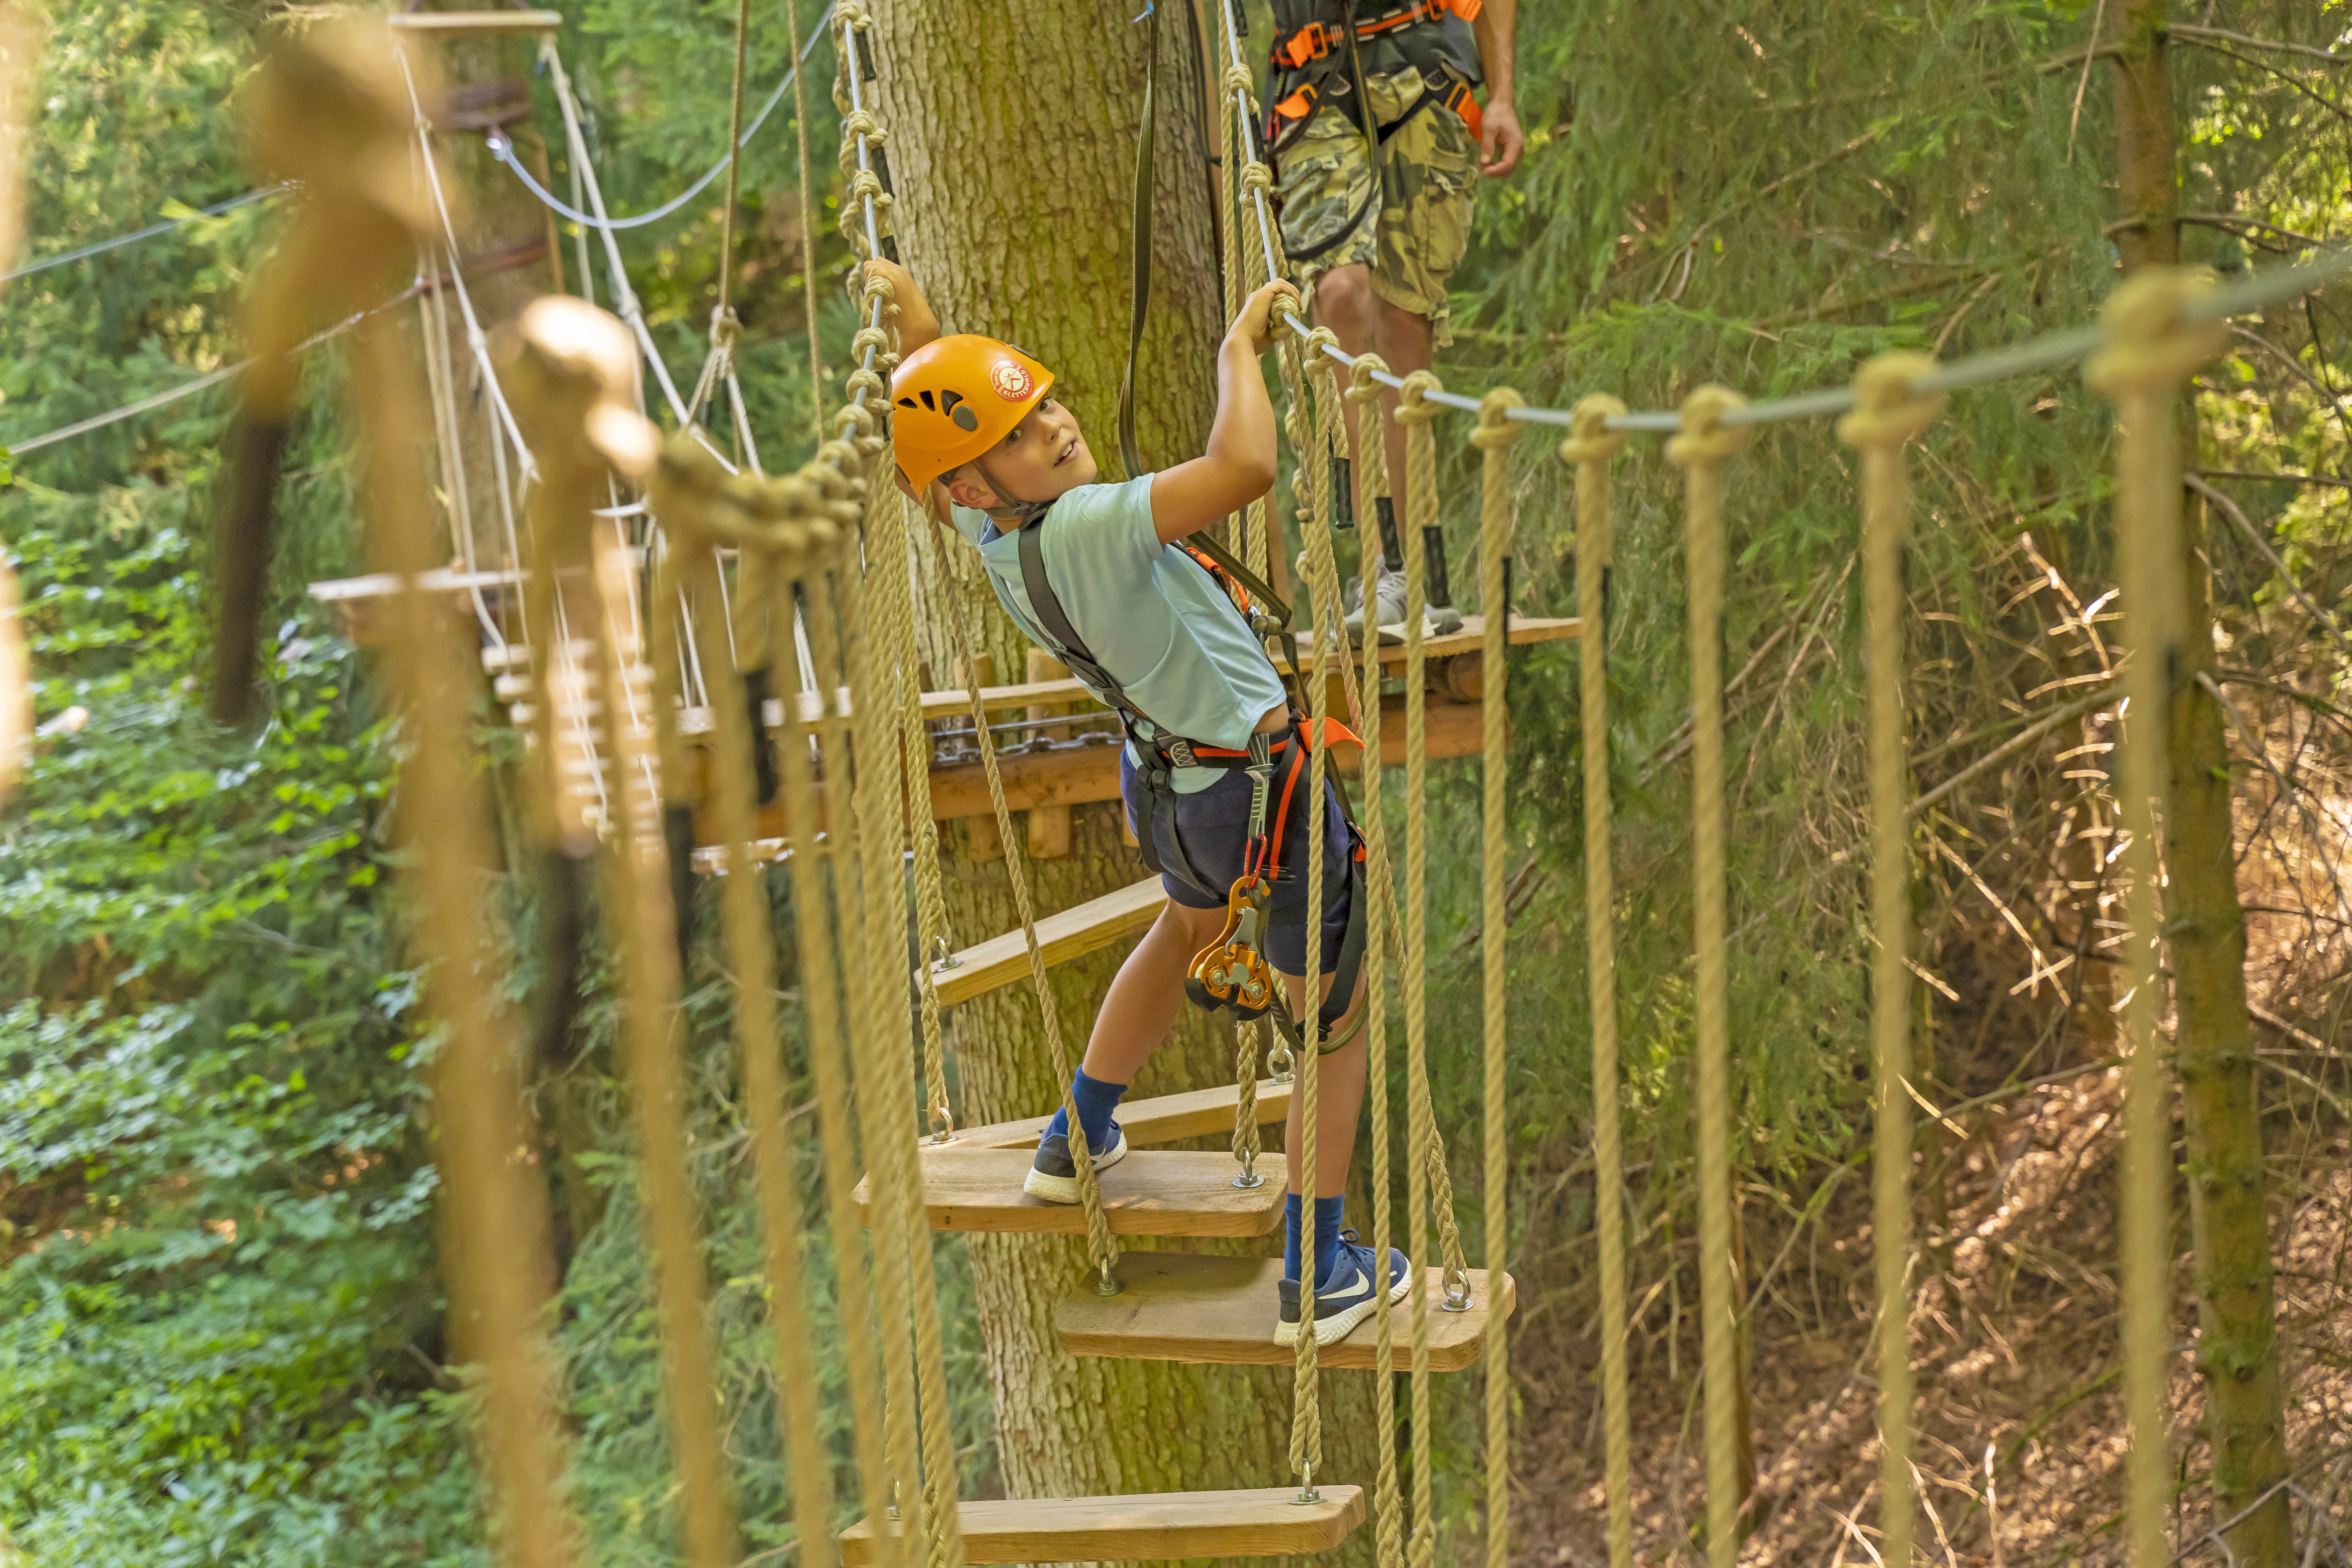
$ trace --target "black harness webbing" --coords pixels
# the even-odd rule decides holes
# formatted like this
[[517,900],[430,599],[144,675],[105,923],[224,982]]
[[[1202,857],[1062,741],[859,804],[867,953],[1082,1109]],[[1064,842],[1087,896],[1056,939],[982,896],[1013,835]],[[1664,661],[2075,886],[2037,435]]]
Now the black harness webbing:
[[[1118,713],[1124,731],[1144,761],[1139,773],[1146,786],[1151,816],[1137,833],[1142,863],[1155,874],[1176,876],[1204,897],[1223,901],[1229,890],[1212,887],[1192,862],[1182,845],[1176,816],[1180,795],[1173,784],[1174,769],[1246,770],[1261,761],[1259,745],[1234,755],[1165,732],[1130,700],[1117,679],[1094,657],[1051,586],[1043,554],[1044,517],[1017,531],[1016,545],[1024,585],[1035,618],[1065,665]],[[1339,1012],[1318,1009],[1316,1030],[1318,1052],[1337,1049],[1347,1041],[1329,1038],[1354,992],[1365,944],[1366,919],[1361,836],[1340,790],[1338,794],[1348,837],[1346,854],[1349,900],[1348,921],[1332,973],[1331,992]],[[1305,913],[1286,911],[1269,923],[1303,924]],[[1157,848],[1163,833],[1174,864],[1164,863]],[[1319,832],[1322,791],[1314,787],[1317,824],[1310,831]],[[1297,1032],[1276,1012],[1286,1038],[1297,1045]],[[1307,737],[1294,729],[1293,739],[1307,756]]]

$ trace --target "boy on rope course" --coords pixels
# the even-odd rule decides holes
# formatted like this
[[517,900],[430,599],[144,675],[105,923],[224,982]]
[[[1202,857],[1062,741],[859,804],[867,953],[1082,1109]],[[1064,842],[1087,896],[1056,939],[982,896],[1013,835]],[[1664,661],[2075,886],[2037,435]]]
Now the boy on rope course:
[[[1265,160],[1273,173],[1283,245],[1313,296],[1314,316],[1350,355],[1374,352],[1399,375],[1432,367],[1433,349],[1451,343],[1446,286],[1469,241],[1475,178],[1509,174],[1524,150],[1512,92],[1517,0],[1274,0],[1275,43],[1268,60]],[[1391,502],[1379,499],[1380,555],[1371,619],[1384,643],[1403,641],[1403,559]],[[1428,630],[1437,636],[1459,630],[1463,619],[1453,606],[1442,531],[1426,528]],[[1389,473],[1404,473],[1403,428],[1394,421],[1395,394],[1386,393]],[[1352,639],[1361,642],[1365,619],[1359,582],[1350,581],[1348,624]],[[1471,93],[1483,84],[1488,94],[1483,109]]]
[[[1275,1013],[1274,975],[1282,976],[1291,1016],[1322,1056],[1315,1192],[1344,1195],[1367,1070],[1361,1030],[1366,909],[1360,838],[1331,779],[1307,779],[1309,742],[1238,589],[1182,542],[1266,493],[1276,478],[1276,422],[1256,360],[1270,347],[1274,302],[1298,296],[1288,282],[1272,282],[1248,298],[1218,351],[1219,403],[1204,455],[1164,470],[1105,484],[1073,412],[1052,397],[1053,374],[1016,348],[983,336],[943,336],[912,278],[895,263],[867,262],[893,284],[903,358],[891,384],[893,441],[902,485],[976,547],[996,595],[1016,624],[1119,714],[1128,740],[1121,760],[1122,799],[1146,863],[1160,874],[1171,901],[1118,973],[1100,1006],[1071,1095],[1097,1171],[1124,1158],[1128,1146],[1113,1113],[1137,1070],[1165,1042],[1185,998],[1246,1021]],[[1393,1248],[1384,1266],[1343,1226],[1345,1196],[1316,1197],[1315,1340],[1336,1342],[1410,1286],[1406,1258]],[[1292,1099],[1286,1266],[1274,1337],[1291,1345],[1299,1334],[1301,1099]],[[1058,1110],[1044,1135],[1024,1190],[1055,1203],[1081,1201],[1066,1116]],[[1320,994],[1311,1007],[1305,999],[1307,835],[1326,835]]]

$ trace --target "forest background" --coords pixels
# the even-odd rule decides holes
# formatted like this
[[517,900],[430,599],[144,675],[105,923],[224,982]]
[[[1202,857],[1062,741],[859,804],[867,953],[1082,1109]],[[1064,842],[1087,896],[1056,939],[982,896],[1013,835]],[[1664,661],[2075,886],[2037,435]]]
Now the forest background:
[[[397,929],[387,823],[397,745],[367,658],[303,584],[356,570],[351,442],[332,349],[311,355],[286,481],[270,719],[229,737],[203,720],[206,534],[228,409],[223,392],[25,455],[0,492],[0,536],[25,583],[42,737],[24,799],[0,822],[0,1562],[440,1564],[479,1561],[461,1383],[446,1363],[422,1070],[431,1046]],[[1670,29],[1593,0],[1528,7],[1519,56],[1527,165],[1485,185],[1443,372],[1458,390],[1508,381],[1537,402],[1603,390],[1667,407],[1706,379],[1756,395],[1843,382],[1870,353],[1909,346],[1953,355],[2086,320],[2112,285],[2116,163],[2105,68],[2080,54],[2120,4],[1725,0]],[[2022,1563],[2113,1552],[2120,1441],[2110,1243],[2112,811],[2088,708],[1959,781],[1920,821],[1923,1455],[1939,1552]],[[1853,468],[1821,425],[1774,427],[1740,459],[1732,486],[1733,927],[1739,1187],[1754,1309],[1749,1323],[1760,1544],[1828,1561],[1865,1558],[1868,1079]],[[2244,328],[2200,385],[2208,553],[2228,676],[2298,1518],[2315,1544],[2343,1528],[2352,1364],[2344,1289],[2345,314],[2326,294]],[[1622,461],[1610,654],[1616,726],[1638,1494],[1645,1557],[1688,1547],[1696,1380],[1688,1054],[1686,664],[1674,473],[1643,445]],[[1919,542],[1910,564],[1912,731],[1922,789],[2104,685],[2110,431],[2071,371],[1958,397],[1923,456]],[[1527,655],[1514,672],[1513,1265],[1521,1280],[1522,1550],[1531,1562],[1598,1562],[1588,1037],[1572,648]],[[237,195],[236,88],[279,8],[100,0],[50,8],[31,165],[26,260]],[[2228,274],[2344,236],[2352,99],[2335,52],[2352,11],[2340,0],[2213,0],[2175,29],[2186,252]],[[37,272],[0,293],[0,446],[234,363],[239,293],[277,228],[262,202],[88,261]],[[605,1004],[591,1003],[581,1068],[600,1142],[562,1287],[578,1493],[609,1563],[677,1560],[654,1330]],[[700,173],[724,142],[732,5],[596,0],[570,8],[560,43],[579,81],[607,198],[617,212],[663,201]],[[721,973],[703,951],[688,980],[722,1352],[720,1390],[753,1561],[785,1560],[787,1520]],[[789,106],[746,154],[737,294],[745,382],[762,441],[795,453],[810,413]],[[1468,858],[1432,868],[1439,1123],[1465,1144],[1475,1110],[1475,871]],[[621,242],[649,321],[674,366],[700,359],[719,222],[715,200]],[[1573,521],[1557,461],[1528,440],[1520,452],[1518,609],[1568,613]],[[961,1242],[940,1259],[968,1496],[1002,1485]],[[2184,1549],[2200,1537],[2201,1476],[2188,1268],[2177,1381]],[[1473,1426],[1446,1388],[1441,1492],[1449,1531],[1475,1520]],[[854,325],[824,223],[816,327],[833,376]],[[1467,766],[1439,767],[1434,841],[1465,842],[1475,808]],[[755,7],[751,79],[777,80],[789,52],[781,12]],[[1447,525],[1467,531],[1471,471],[1450,440]],[[835,133],[825,93],[807,128],[824,179]]]

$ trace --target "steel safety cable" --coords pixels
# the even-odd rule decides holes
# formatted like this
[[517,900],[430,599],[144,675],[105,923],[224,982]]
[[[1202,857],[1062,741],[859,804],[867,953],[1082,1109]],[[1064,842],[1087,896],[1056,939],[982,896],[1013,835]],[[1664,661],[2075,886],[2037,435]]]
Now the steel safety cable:
[[2187,644],[2182,561],[2179,396],[2192,373],[2224,349],[2227,331],[2200,312],[2215,294],[2209,279],[2184,268],[2149,271],[2123,282],[2103,310],[2106,342],[2086,369],[2092,390],[2114,401],[2122,442],[2116,461],[2116,539],[2125,637],[2131,653],[2119,676],[2128,715],[2117,774],[2128,936],[2124,945],[2126,1064],[2119,1247],[2125,1409],[2131,1431],[2126,1470],[2125,1538],[2130,1568],[2163,1568],[2173,1560],[2166,1525],[2173,1479],[2166,1393],[2172,1348],[2169,1231],[2172,1209],[2171,1084],[2166,1058],[2162,874],[2159,837],[2168,804],[2168,734],[2177,671],[2194,668]]
[[[815,691],[786,700],[787,726],[779,758],[790,849],[789,867],[798,953],[798,989],[808,1031],[808,1050],[817,1090],[828,1222],[837,1273],[841,1321],[860,1324],[874,1321],[864,1232],[853,1196],[857,1176],[845,1065],[847,1049],[832,905],[846,919],[853,909],[845,860],[830,853],[843,837],[818,828],[821,812],[835,824],[848,820],[846,741],[840,710],[841,660],[832,570],[849,555],[851,534],[838,529],[830,542],[813,530],[811,566],[797,586],[781,574],[772,583],[776,616],[793,614],[805,595]],[[853,1420],[853,1449],[862,1484],[861,1500],[868,1521],[882,1521],[890,1502],[874,1335],[848,1333],[842,1335]],[[819,742],[827,763],[824,802],[820,803],[811,754]],[[896,1562],[897,1542],[877,1529],[877,1552],[886,1568]],[[825,870],[830,863],[840,897],[832,897]],[[810,468],[818,468],[834,449],[829,443]],[[835,500],[852,519],[855,508]],[[831,1552],[829,1520],[823,1530]]]
[[1911,1251],[1910,995],[1908,964],[1911,940],[1909,803],[1911,789],[1902,704],[1904,663],[1902,559],[1909,528],[1910,480],[1906,447],[1940,412],[1942,396],[1909,391],[1933,365],[1927,355],[1896,353],[1872,358],[1855,378],[1855,409],[1837,422],[1836,435],[1862,453],[1862,521],[1872,837],[1871,915],[1875,942],[1871,994],[1875,1066],[1873,1242],[1875,1268],[1881,1447],[1881,1551],[1886,1562],[1910,1563],[1914,1538],[1908,1277]]
[[1577,468],[1576,590],[1582,632],[1580,643],[1580,718],[1582,760],[1588,965],[1592,1041],[1593,1131],[1606,1491],[1606,1534],[1612,1568],[1632,1568],[1630,1419],[1627,1356],[1624,1210],[1615,980],[1614,905],[1606,665],[1608,633],[1604,589],[1614,544],[1611,464],[1627,437],[1607,428],[1607,419],[1625,405],[1607,395],[1591,395],[1581,400],[1559,456]]
[[[1367,841],[1368,939],[1365,952],[1367,1083],[1372,1138],[1370,1183],[1373,1254],[1385,1260],[1391,1247],[1393,1232],[1387,982],[1391,944],[1397,941],[1395,900],[1382,795],[1381,715],[1379,704],[1379,644],[1376,631],[1367,627],[1364,678],[1360,685],[1348,668],[1350,708],[1363,744],[1360,779],[1364,794],[1361,817]],[[1344,396],[1352,405],[1356,448],[1365,455],[1351,478],[1352,520],[1360,541],[1377,538],[1377,503],[1389,493],[1381,400],[1369,371],[1379,360],[1367,354]],[[1404,1560],[1402,1502],[1394,1442],[1382,1442],[1375,1491],[1376,1554],[1381,1568],[1402,1568]],[[1375,1314],[1375,1429],[1384,1434],[1395,1431],[1394,1324],[1391,1311]],[[1420,1287],[1423,1240],[1416,1235],[1408,1241],[1408,1263]],[[1370,603],[1377,566],[1369,551],[1364,559],[1363,602]],[[1318,373],[1337,386],[1332,362],[1318,356]],[[1335,625],[1327,635],[1344,636],[1344,628]],[[1309,541],[1310,565],[1314,565],[1315,542]],[[1318,642],[1328,633],[1318,625]]]
[[1732,1271],[1726,967],[1721,639],[1723,590],[1722,468],[1748,439],[1743,430],[1723,425],[1723,415],[1741,405],[1738,394],[1713,384],[1696,389],[1683,403],[1683,430],[1666,444],[1665,456],[1686,471],[1688,642],[1693,688],[1693,783],[1696,1160],[1699,1184],[1706,1548],[1710,1568],[1735,1568],[1740,1506],[1737,1422],[1738,1306]]
[[[817,1525],[798,1531],[798,1556],[804,1568],[829,1568],[832,1560],[830,1453],[823,1440],[822,1407],[803,1262],[804,1233],[797,1186],[797,1153],[785,1116],[787,1096],[777,1023],[775,941],[758,850],[752,747],[768,742],[763,729],[734,716],[746,715],[744,683],[731,662],[722,660],[716,679],[711,790],[713,823],[726,858],[721,886],[722,926],[733,981],[735,1022],[752,1142],[755,1195],[761,1215],[779,1385],[779,1412],[787,1449],[793,1520]],[[710,638],[719,636],[715,542],[702,538],[678,552],[705,581],[696,596]],[[769,574],[800,575],[803,551],[778,563],[768,551],[746,552],[742,576],[764,591]],[[665,505],[661,514],[677,527],[678,509]]]
[[[1406,887],[1402,921],[1403,956],[1402,984],[1406,1031],[1409,1098],[1409,1214],[1413,1254],[1417,1257],[1430,1234],[1433,1163],[1425,1156],[1434,1131],[1426,1050],[1426,946],[1427,847],[1424,616],[1426,568],[1423,528],[1438,523],[1432,424],[1439,408],[1425,399],[1438,379],[1426,370],[1405,376],[1392,418],[1405,428],[1407,517],[1402,527],[1405,577]],[[1408,1551],[1412,1568],[1431,1568],[1437,1532],[1432,1489],[1428,1291],[1423,1288],[1412,1290],[1410,1375],[1413,1460],[1413,1510]],[[1367,621],[1371,619],[1371,584],[1366,584]],[[1367,625],[1368,646],[1377,634]]]
[[1507,1000],[1507,571],[1514,521],[1508,491],[1510,448],[1521,430],[1506,416],[1520,397],[1507,387],[1487,392],[1472,440],[1482,455],[1479,552],[1482,638],[1482,790],[1483,1170],[1484,1250],[1489,1303],[1485,1350],[1486,1477],[1486,1544],[1488,1568],[1507,1568],[1509,1537],[1509,1395],[1507,1318],[1496,1307],[1507,1268],[1508,1159],[1506,1106]]

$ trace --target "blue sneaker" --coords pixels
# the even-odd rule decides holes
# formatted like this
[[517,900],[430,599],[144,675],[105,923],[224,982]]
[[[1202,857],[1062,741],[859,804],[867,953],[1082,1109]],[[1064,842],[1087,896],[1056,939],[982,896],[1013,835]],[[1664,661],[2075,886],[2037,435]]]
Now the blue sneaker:
[[[1024,1193],[1055,1204],[1074,1205],[1082,1201],[1076,1169],[1066,1133],[1055,1132],[1044,1136],[1024,1186]],[[1097,1173],[1120,1162],[1128,1152],[1128,1143],[1117,1121],[1111,1121],[1108,1147],[1091,1150],[1094,1167]]]
[[[1328,1275],[1318,1282],[1313,1335],[1319,1347],[1343,1339],[1383,1304],[1383,1292],[1375,1285],[1380,1271],[1371,1248],[1357,1244],[1358,1232],[1349,1228],[1339,1233],[1341,1243]],[[1286,1279],[1279,1283],[1279,1316],[1274,1338],[1278,1345],[1296,1346],[1299,1333],[1300,1282]],[[1402,1252],[1390,1249],[1385,1303],[1400,1301],[1411,1288],[1411,1268]]]

